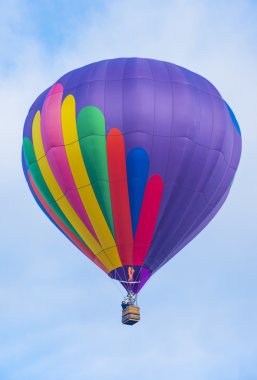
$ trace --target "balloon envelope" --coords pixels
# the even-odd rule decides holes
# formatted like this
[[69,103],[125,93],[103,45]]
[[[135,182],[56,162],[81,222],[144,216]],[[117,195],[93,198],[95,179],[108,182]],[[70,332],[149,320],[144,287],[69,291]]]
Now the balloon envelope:
[[138,292],[150,277],[200,232],[216,214],[226,199],[239,162],[241,151],[241,138],[239,126],[232,111],[213,85],[202,77],[186,69],[170,63],[150,59],[132,58],[119,58],[91,64],[66,74],[39,96],[30,109],[24,127],[23,152],[23,168],[30,189],[41,208],[53,223],[90,259],[111,277],[121,282],[127,290]]

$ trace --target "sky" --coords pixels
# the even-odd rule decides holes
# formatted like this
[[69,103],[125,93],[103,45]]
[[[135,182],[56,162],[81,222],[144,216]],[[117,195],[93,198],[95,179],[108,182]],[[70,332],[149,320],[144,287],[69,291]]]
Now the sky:
[[[257,212],[256,135],[257,115],[256,111],[257,97],[257,2],[248,0],[222,1],[196,0],[192,1],[100,0],[49,1],[10,0],[0,3],[0,122],[1,138],[0,161],[1,236],[0,279],[0,378],[6,380],[101,380],[127,380],[135,376],[142,379],[183,380],[256,380],[257,376],[257,231],[256,222]],[[120,302],[123,296],[113,282],[79,252],[47,219],[34,201],[28,189],[21,167],[21,152],[23,124],[29,108],[36,97],[66,72],[95,61],[110,58],[131,56],[146,57],[170,61],[203,75],[214,84],[234,111],[242,131],[243,149],[240,165],[228,199],[216,217],[198,236],[151,279],[139,295],[142,321],[133,327],[120,324]]]

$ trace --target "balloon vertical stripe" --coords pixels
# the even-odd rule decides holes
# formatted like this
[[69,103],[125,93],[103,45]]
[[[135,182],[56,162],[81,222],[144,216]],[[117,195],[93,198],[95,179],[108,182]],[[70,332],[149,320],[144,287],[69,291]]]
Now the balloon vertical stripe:
[[153,175],[149,180],[147,184],[145,192],[141,211],[140,215],[137,229],[134,241],[133,261],[134,265],[143,265],[146,256],[153,238],[154,232],[162,197],[163,189],[163,183],[162,178],[158,175]]
[[133,260],[132,254],[133,252],[133,240],[130,210],[129,198],[127,181],[126,164],[124,141],[123,137],[119,130],[115,129],[112,129],[107,136],[107,147],[108,165],[111,196],[115,233],[116,243],[118,247],[122,265],[133,265]]
[[93,228],[86,213],[75,185],[69,166],[65,150],[62,132],[61,107],[62,104],[63,88],[58,82],[50,90],[43,105],[41,117],[42,135],[43,146],[47,156],[48,161],[54,176],[63,193],[64,194],[74,210],[90,232],[96,240],[96,236]]
[[77,120],[77,129],[81,151],[91,184],[100,207],[111,231],[114,237],[114,231],[110,193],[107,162],[106,146],[105,120],[101,111],[96,107],[90,106],[88,107],[84,107],[79,113]]
[[115,241],[108,226],[94,193],[90,180],[88,176],[87,169],[84,163],[78,139],[75,115],[75,104],[72,97],[67,97],[64,101],[62,107],[62,127],[67,157],[72,174],[81,199],[83,204],[103,251],[105,251],[106,258],[110,261],[113,269],[120,266],[121,263]]
[[136,231],[143,200],[148,174],[149,168],[149,159],[147,154],[144,149],[140,148],[134,148],[128,153],[127,158],[127,167],[128,185],[130,205],[132,225],[133,229],[133,236],[135,235]]

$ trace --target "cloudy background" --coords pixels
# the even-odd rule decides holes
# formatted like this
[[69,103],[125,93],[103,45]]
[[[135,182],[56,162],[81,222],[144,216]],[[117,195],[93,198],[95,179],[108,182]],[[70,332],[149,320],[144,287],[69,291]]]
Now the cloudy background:
[[[257,123],[257,3],[253,1],[177,1],[111,0],[107,1],[9,0],[0,4],[0,70],[1,188],[0,323],[0,378],[4,380],[101,380],[126,380],[132,378],[170,380],[256,380],[257,376],[257,173],[256,169]],[[149,57],[173,62],[205,76],[216,86],[234,111],[241,127],[243,140],[243,153],[238,173],[226,204],[207,228],[191,243],[151,279],[140,295],[142,322],[131,328],[120,323],[120,301],[122,296],[112,281],[96,268],[64,238],[42,213],[30,194],[23,176],[20,159],[23,123],[30,105],[39,94],[67,71],[97,60],[122,56],[134,56]]]

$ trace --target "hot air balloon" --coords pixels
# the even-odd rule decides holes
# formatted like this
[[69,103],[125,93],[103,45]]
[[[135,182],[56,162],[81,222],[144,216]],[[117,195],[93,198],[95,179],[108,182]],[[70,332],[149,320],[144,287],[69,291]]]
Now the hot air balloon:
[[123,302],[123,324],[134,324],[141,318],[135,297],[152,275],[164,265],[198,234],[216,214],[226,200],[239,163],[241,151],[241,136],[239,126],[233,112],[214,86],[203,77],[175,64],[151,59],[133,58],[119,58],[96,62],[67,73],[39,96],[30,108],[24,127],[22,157],[24,173],[29,187],[37,203],[52,222],[70,241],[111,278],[121,283],[128,293],[127,299]]

